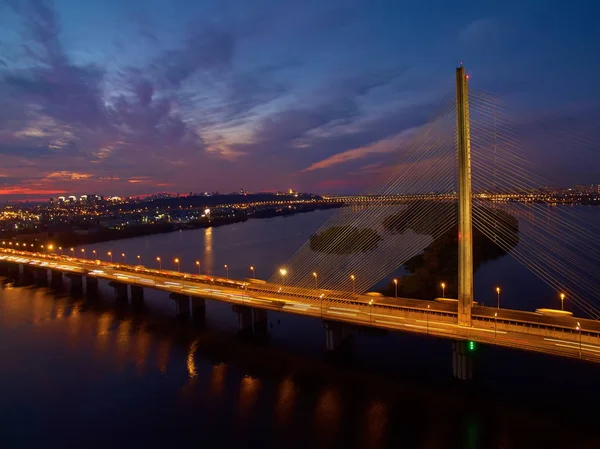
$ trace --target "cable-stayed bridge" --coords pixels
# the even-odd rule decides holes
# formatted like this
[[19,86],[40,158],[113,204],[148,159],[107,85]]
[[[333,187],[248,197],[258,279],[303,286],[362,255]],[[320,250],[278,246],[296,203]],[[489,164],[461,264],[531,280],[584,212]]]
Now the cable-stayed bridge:
[[[454,340],[454,367],[457,378],[471,377],[469,349],[478,342],[600,362],[600,311],[596,303],[600,296],[600,245],[595,225],[583,222],[568,208],[563,209],[559,221],[544,204],[507,202],[502,199],[530,195],[531,187],[546,184],[527,163],[497,98],[486,92],[469,95],[467,74],[462,66],[456,71],[456,97],[448,97],[431,122],[399,139],[396,155],[400,160],[378,175],[384,178],[375,190],[336,212],[267,282],[254,279],[240,280],[184,273],[8,249],[2,250],[0,261],[8,271],[20,264],[25,275],[47,281],[48,269],[57,283],[65,272],[75,287],[81,287],[85,276],[87,288],[94,290],[98,279],[110,280],[119,299],[127,298],[129,285],[133,305],[143,303],[143,288],[154,288],[170,292],[181,316],[203,317],[205,298],[234,303],[240,329],[266,329],[266,310],[317,317],[325,321],[327,349],[334,350],[343,343],[356,327],[370,327],[432,335]],[[559,310],[520,311],[479,305],[473,295],[474,270],[490,247],[510,254],[577,307],[577,317]],[[439,298],[427,300],[406,298],[396,282],[394,296],[370,295],[367,290],[417,255],[432,258],[439,256],[426,249],[443,239],[456,251],[456,265],[438,266],[441,276],[423,277],[435,291],[439,285],[449,285],[448,293],[458,299]]]

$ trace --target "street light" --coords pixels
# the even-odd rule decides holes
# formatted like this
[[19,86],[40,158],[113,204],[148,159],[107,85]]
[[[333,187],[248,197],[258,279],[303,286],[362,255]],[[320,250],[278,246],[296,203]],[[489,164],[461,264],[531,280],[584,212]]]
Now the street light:
[[429,332],[429,315],[430,305],[427,305],[427,335]]
[[561,305],[561,310],[565,311],[564,310],[564,303],[565,295],[564,293],[560,293]]
[[370,319],[369,322],[371,326],[372,324],[372,308],[373,300],[372,298],[369,302],[369,311],[370,311],[369,315]]
[[226,280],[228,280],[228,265],[226,264],[225,263],[224,267],[226,271]]
[[351,273],[350,278],[352,282],[352,292],[355,293],[355,276],[356,275],[352,274]]
[[495,319],[495,327],[494,334],[496,340],[497,334],[497,311],[494,315]]
[[501,291],[499,287],[496,287],[497,299],[497,307],[499,310],[500,306],[500,291]]
[[58,248],[59,252],[59,255],[62,255],[62,247],[60,247]]
[[320,306],[321,314],[321,318],[323,318],[323,302],[324,294],[322,294],[319,296],[320,300]]
[[163,269],[162,268],[161,262],[161,258],[160,257],[156,257],[156,261],[157,261],[159,266],[159,270]]
[[81,252],[83,253],[83,257],[85,260],[86,256],[85,249],[83,248],[82,247]]
[[398,296],[398,281],[399,280],[395,279],[392,281],[394,282],[395,290],[395,298],[399,297]]
[[123,253],[120,255],[123,257],[125,265],[127,262],[126,255],[127,254]]
[[252,277],[255,279],[256,278],[255,273],[255,268],[254,266],[250,266],[250,269],[252,273]]
[[442,298],[446,297],[445,296],[445,288],[446,284],[442,282],[441,284],[442,292]]
[[582,353],[582,348],[581,331],[581,327],[580,322],[577,322],[577,329],[579,332],[579,355],[581,359]]
[[141,255],[137,255],[136,257],[138,261],[138,264],[142,265],[141,264]]
[[198,269],[198,275],[200,275],[200,261],[196,261],[195,264],[197,265]]
[[110,258],[110,262],[112,263],[113,262],[112,253],[110,250],[107,254]]
[[97,254],[96,250],[92,250],[93,255],[94,253],[94,258],[95,258]]
[[315,272],[313,272],[312,275],[314,277],[315,281],[315,289],[318,289],[318,274]]
[[70,249],[71,253],[72,251],[72,255],[74,258],[74,249],[72,246]]
[[174,261],[177,264],[178,272],[180,272],[180,262],[179,258],[175,258]]
[[282,267],[279,271],[281,275],[282,279],[282,287],[285,286],[285,275],[287,274],[287,270],[283,268]]

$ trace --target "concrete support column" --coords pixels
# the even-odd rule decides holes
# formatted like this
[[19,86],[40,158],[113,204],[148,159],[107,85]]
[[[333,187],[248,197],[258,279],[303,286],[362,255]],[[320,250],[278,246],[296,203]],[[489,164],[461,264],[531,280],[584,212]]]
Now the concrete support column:
[[44,286],[48,284],[48,270],[45,268],[36,268],[34,271],[35,279],[35,283],[38,285],[42,285]]
[[238,314],[238,331],[249,332],[260,334],[267,334],[268,324],[267,311],[265,310],[246,306],[234,305],[231,309]]
[[83,276],[79,274],[72,273],[68,273],[66,276],[69,278],[70,282],[70,292],[71,294],[80,295],[83,293]]
[[176,318],[182,321],[187,321],[190,317],[190,296],[174,293],[169,296],[175,301],[176,309]]
[[61,287],[63,283],[63,272],[59,270],[50,270],[50,276],[51,286],[56,287]]
[[20,266],[17,264],[9,263],[8,266],[8,276],[12,278],[16,281],[19,279],[20,273]]
[[113,288],[116,302],[119,304],[126,305],[128,302],[128,284],[112,281],[108,284]]
[[474,362],[473,358],[473,354],[468,348],[468,342],[464,341],[457,341],[452,343],[452,348],[453,352],[452,356],[453,370],[453,376],[457,379],[465,381],[469,381],[473,379]]
[[23,264],[22,267],[22,280],[23,284],[28,285],[35,283],[35,274],[34,269],[31,265]]
[[131,291],[132,307],[135,309],[140,310],[144,308],[144,291],[143,287],[134,285],[131,285]]
[[87,275],[86,278],[86,294],[89,295],[96,295],[98,292],[98,278],[91,276]]
[[206,303],[204,298],[194,297],[191,298],[192,308],[192,314],[193,324],[200,325],[204,324],[206,312]]
[[329,351],[335,351],[342,346],[346,346],[351,341],[352,337],[352,329],[349,325],[342,323],[330,321],[324,321],[324,326],[326,333],[326,349]]

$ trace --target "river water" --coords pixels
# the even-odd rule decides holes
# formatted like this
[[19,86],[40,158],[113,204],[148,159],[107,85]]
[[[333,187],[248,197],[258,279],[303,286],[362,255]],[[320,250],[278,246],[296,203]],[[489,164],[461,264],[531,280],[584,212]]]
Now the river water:
[[[597,427],[597,381],[600,369],[593,365],[516,351],[480,347],[476,356],[476,382],[466,386],[452,380],[450,341],[399,334],[355,336],[352,358],[333,358],[325,354],[323,324],[318,320],[270,312],[270,339],[264,342],[236,335],[236,317],[229,304],[207,301],[206,327],[200,330],[174,321],[175,306],[165,293],[146,290],[147,311],[141,314],[115,307],[111,290],[103,283],[100,300],[92,302],[46,288],[20,287],[0,291],[0,448],[55,448],[170,447],[180,443],[195,447],[376,448],[599,448],[600,436]],[[118,259],[154,266],[160,256],[162,267],[176,269],[174,258],[179,257],[182,271],[197,271],[196,259],[201,262],[201,271],[225,275],[225,263],[232,278],[251,277],[249,267],[253,264],[258,278],[269,278],[334,211],[317,211],[307,214],[250,221],[211,229],[191,230],[86,246],[86,256],[106,259],[108,250]],[[476,275],[475,294],[479,301],[495,303],[494,286],[503,284],[502,305],[529,310],[543,306],[556,307],[555,292],[509,257],[487,263]]]

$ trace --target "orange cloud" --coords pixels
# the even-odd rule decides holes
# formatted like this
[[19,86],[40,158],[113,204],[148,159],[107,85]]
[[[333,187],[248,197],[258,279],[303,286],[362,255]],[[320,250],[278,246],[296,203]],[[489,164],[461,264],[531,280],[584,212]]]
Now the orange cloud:
[[47,179],[70,180],[86,180],[92,178],[93,176],[92,174],[72,172],[68,171],[59,171],[57,172],[52,172],[46,176]]
[[355,160],[364,158],[372,154],[381,154],[390,153],[397,150],[401,143],[406,141],[406,137],[414,131],[411,129],[389,138],[378,141],[369,145],[353,149],[333,155],[325,159],[315,163],[301,171],[304,172],[308,172],[320,169],[325,169],[340,164]]
[[50,195],[63,194],[67,192],[65,190],[51,189],[34,189],[26,187],[20,187],[17,186],[13,187],[4,188],[0,189],[0,195]]

